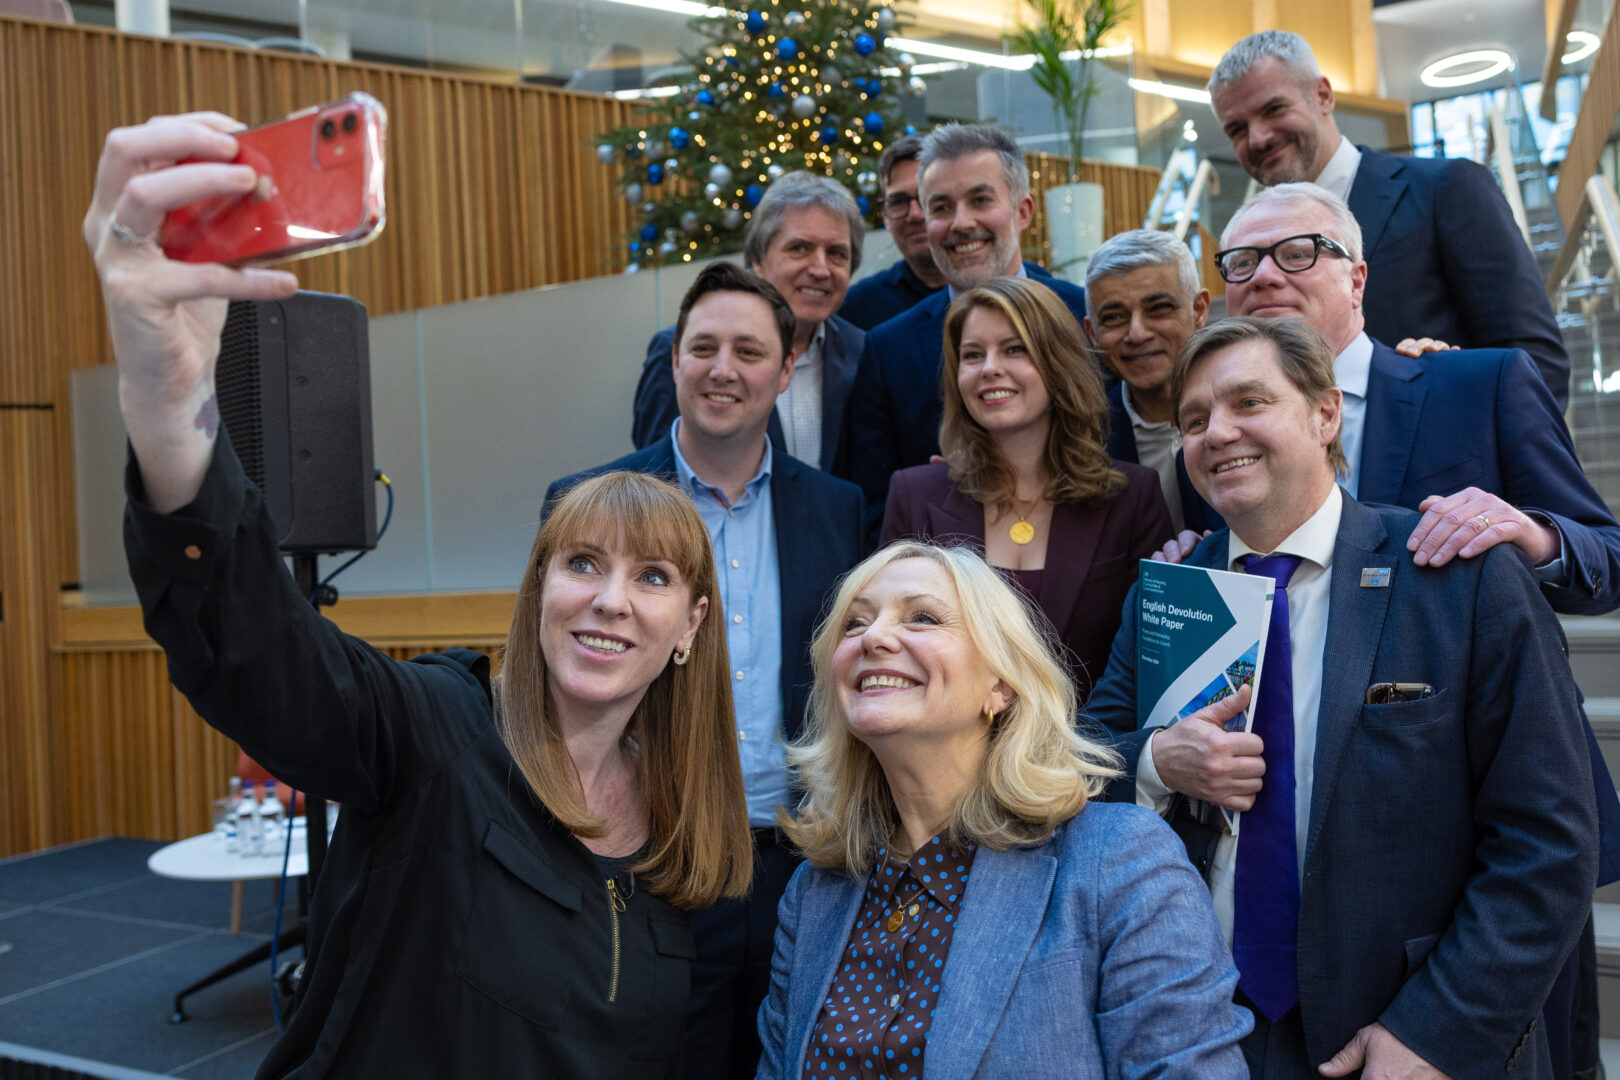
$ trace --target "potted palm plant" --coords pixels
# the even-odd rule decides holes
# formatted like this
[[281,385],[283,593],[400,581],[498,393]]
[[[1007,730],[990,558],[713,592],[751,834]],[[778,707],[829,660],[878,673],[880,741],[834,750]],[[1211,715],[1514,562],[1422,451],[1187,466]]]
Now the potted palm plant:
[[1030,74],[1037,87],[1051,99],[1055,128],[1068,148],[1069,183],[1050,188],[1045,195],[1046,222],[1052,251],[1052,271],[1074,282],[1083,282],[1086,261],[1103,239],[1103,190],[1100,184],[1079,181],[1087,115],[1091,103],[1100,90],[1092,64],[1104,37],[1121,23],[1130,5],[1116,0],[1025,0],[1032,12],[1031,20],[1006,37],[1012,47],[1035,58]]

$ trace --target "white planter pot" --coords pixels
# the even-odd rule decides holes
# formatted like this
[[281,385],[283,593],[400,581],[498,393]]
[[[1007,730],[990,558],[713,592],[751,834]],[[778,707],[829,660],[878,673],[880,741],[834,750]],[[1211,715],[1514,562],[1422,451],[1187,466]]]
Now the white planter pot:
[[1101,185],[1087,181],[1053,187],[1045,193],[1046,222],[1052,257],[1049,269],[1058,276],[1077,284],[1083,284],[1089,256],[1103,242],[1104,210],[1104,191]]

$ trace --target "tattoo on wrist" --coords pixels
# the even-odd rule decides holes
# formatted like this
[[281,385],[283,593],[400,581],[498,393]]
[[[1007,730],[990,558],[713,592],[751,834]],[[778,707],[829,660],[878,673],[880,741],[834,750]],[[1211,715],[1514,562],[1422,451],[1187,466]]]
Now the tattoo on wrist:
[[216,437],[221,423],[221,417],[216,393],[210,396],[200,409],[194,421],[194,428],[203,431],[211,439]]

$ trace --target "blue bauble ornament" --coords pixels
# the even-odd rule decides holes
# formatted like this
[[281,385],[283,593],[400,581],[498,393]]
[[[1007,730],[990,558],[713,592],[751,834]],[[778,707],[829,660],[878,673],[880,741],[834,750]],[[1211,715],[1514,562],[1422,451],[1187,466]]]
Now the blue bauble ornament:
[[784,38],[779,40],[776,50],[778,58],[784,61],[791,61],[797,58],[799,51],[797,43],[791,38]]
[[868,80],[863,90],[864,95],[870,98],[877,98],[881,93],[883,85],[881,79],[875,77]]
[[745,27],[748,33],[757,35],[765,31],[768,19],[767,13],[756,10],[748,12],[745,22]]
[[819,131],[817,136],[819,141],[822,145],[829,146],[837,143],[839,136],[836,128],[829,126],[823,128]]
[[642,149],[639,144],[633,143],[626,146],[625,151],[625,157],[630,160],[634,160],[640,158],[642,154]]
[[871,202],[866,196],[862,195],[857,197],[857,206],[863,217],[869,215],[871,211]]
[[714,97],[711,91],[705,89],[698,92],[696,98],[697,103],[704,106],[712,106],[714,102]]
[[767,89],[767,96],[773,99],[780,99],[785,97],[787,93],[786,87],[779,81],[773,81]]
[[640,242],[636,241],[632,241],[629,246],[629,249],[632,254],[639,252],[642,246]]
[[854,40],[854,46],[857,53],[862,56],[870,55],[877,48],[877,43],[871,35],[863,32],[857,35]]
[[862,122],[866,133],[873,135],[881,134],[884,126],[884,119],[880,113],[873,111],[863,117]]
[[746,201],[749,207],[756,207],[764,196],[765,190],[762,186],[756,183],[752,183],[747,186],[744,193]]
[[642,227],[639,234],[641,238],[642,242],[650,243],[657,239],[658,231],[655,225],[651,224],[647,224]]
[[917,128],[911,124],[907,124],[904,129],[904,134],[909,135],[916,134]]
[[668,139],[671,146],[677,150],[686,148],[690,143],[690,133],[679,127],[672,127],[668,134]]
[[654,185],[659,185],[663,182],[665,175],[664,166],[658,163],[650,163],[647,168],[647,183]]

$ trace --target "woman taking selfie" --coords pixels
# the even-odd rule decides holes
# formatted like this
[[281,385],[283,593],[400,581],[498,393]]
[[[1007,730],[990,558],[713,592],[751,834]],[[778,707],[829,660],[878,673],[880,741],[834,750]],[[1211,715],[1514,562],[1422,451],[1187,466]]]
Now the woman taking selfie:
[[1105,666],[1124,600],[1137,575],[1137,560],[1152,555],[1174,534],[1156,475],[1145,467],[1111,460],[1106,453],[1108,407],[1099,370],[1071,313],[1048,288],[1027,279],[998,277],[960,295],[947,312],[942,367],[943,416],[940,439],[944,462],[897,471],[890,486],[881,539],[957,540],[972,545],[1015,586],[1036,601],[1065,646],[1065,659],[1083,703]]
[[203,716],[286,782],[345,805],[311,904],[312,959],[290,1024],[258,1076],[665,1076],[681,1039],[692,945],[683,912],[747,890],[751,851],[734,740],[723,631],[707,531],[686,497],[647,476],[613,473],[580,486],[550,512],[524,569],[501,674],[492,680],[487,657],[463,649],[396,663],[317,616],[284,569],[262,500],[220,432],[213,374],[227,299],[284,299],[297,285],[290,274],[170,262],[154,242],[165,212],[206,197],[252,190],[253,170],[233,165],[235,124],[216,114],[192,114],[114,132],[106,141],[84,230],[101,279],[120,376],[120,402],[133,453],[127,476],[126,546],[149,632],[166,649],[171,679]]
[[1089,801],[1115,772],[1111,755],[1073,732],[1074,691],[1021,600],[972,550],[903,543],[881,550],[849,573],[812,648],[816,679],[806,736],[789,750],[808,795],[785,830],[807,855],[782,900],[771,991],[761,1012],[762,1080],[792,1080],[807,1075],[1008,1077],[1075,1080],[1152,1076],[1161,1080],[1237,1080],[1248,1075],[1237,1043],[1253,1019],[1231,1002],[1236,976],[1204,886],[1168,827],[1146,808]]

